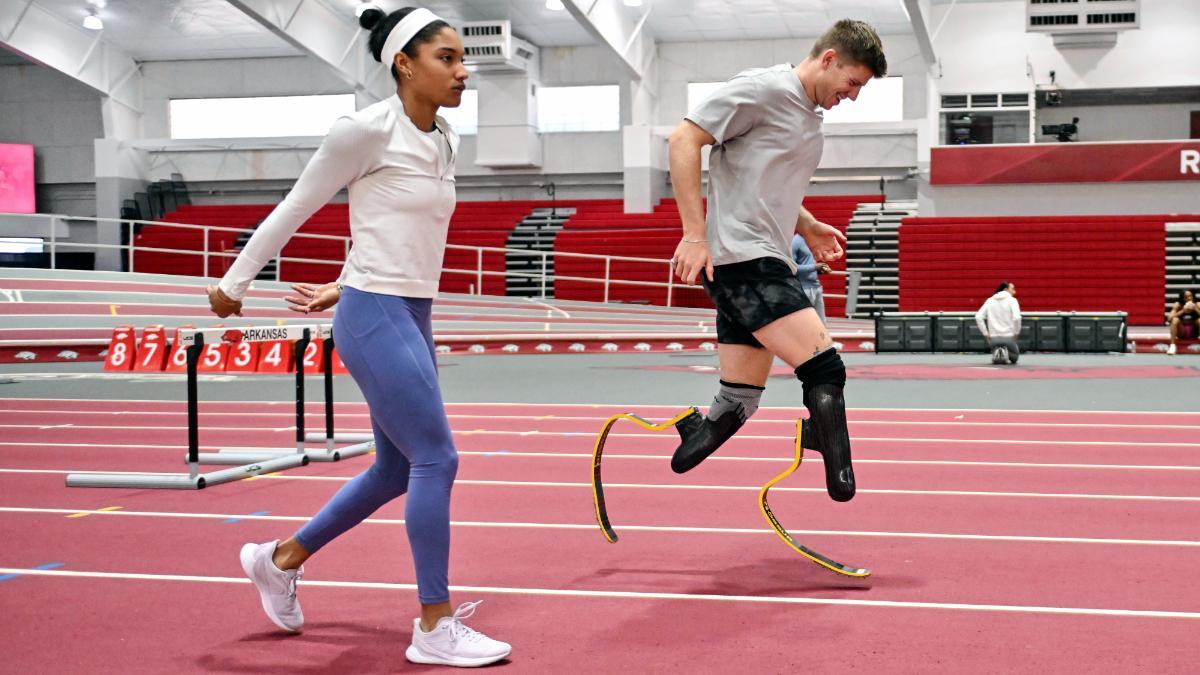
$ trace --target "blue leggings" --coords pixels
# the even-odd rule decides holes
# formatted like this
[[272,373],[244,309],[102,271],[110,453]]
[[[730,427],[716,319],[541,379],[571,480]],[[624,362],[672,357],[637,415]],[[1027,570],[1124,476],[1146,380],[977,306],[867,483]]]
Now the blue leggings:
[[423,605],[449,602],[447,573],[450,538],[450,498],[458,461],[439,388],[431,326],[431,300],[370,293],[346,287],[343,291],[333,321],[337,351],[369,404],[376,450],[374,465],[348,483],[294,536],[305,549],[314,553],[334,538],[354,526],[388,502],[408,492],[405,515],[406,527],[416,570],[419,600]]

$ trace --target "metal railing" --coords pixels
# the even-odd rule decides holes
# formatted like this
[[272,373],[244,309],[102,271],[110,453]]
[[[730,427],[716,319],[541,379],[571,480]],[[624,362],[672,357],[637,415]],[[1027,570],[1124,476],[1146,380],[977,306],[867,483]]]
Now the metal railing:
[[[676,290],[699,290],[701,286],[689,286],[676,279],[669,261],[664,259],[611,255],[530,250],[496,247],[447,244],[446,249],[475,252],[475,269],[443,268],[444,273],[474,277],[475,281],[469,288],[471,294],[482,295],[485,277],[507,277],[539,279],[541,298],[546,298],[550,285],[559,280],[601,284],[603,291],[603,302],[609,302],[611,289],[617,285],[666,289],[666,306],[673,306]],[[122,250],[127,266],[126,271],[136,272],[136,252],[153,252],[203,257],[202,275],[210,278],[212,269],[211,259],[235,259],[240,251],[213,251],[212,232],[253,233],[253,228],[244,228],[154,221],[68,216],[49,214],[0,214],[0,223],[8,216],[45,220],[47,233],[42,244],[49,249],[50,269],[57,269],[57,253],[60,248],[106,250]],[[126,244],[63,241],[57,234],[57,224],[68,221],[116,223],[127,231]],[[135,243],[138,226],[168,227],[188,231],[200,230],[203,234],[201,250],[139,246]],[[335,260],[282,256],[275,257],[275,281],[281,281],[281,263],[299,263],[337,266],[329,278],[336,278],[349,253],[351,241],[350,237],[305,233],[295,233],[290,241],[300,239],[341,242],[343,259]],[[540,272],[499,271],[485,270],[483,265],[485,252],[540,258]],[[590,277],[556,274],[549,271],[549,261],[561,258],[585,259],[603,261],[603,277]],[[612,272],[613,261],[649,264],[663,267],[664,281],[645,281],[613,278]],[[848,276],[847,294],[825,294],[830,298],[846,298],[849,313],[857,295],[858,272],[831,272],[837,275]],[[38,233],[25,233],[23,237],[37,237]]]

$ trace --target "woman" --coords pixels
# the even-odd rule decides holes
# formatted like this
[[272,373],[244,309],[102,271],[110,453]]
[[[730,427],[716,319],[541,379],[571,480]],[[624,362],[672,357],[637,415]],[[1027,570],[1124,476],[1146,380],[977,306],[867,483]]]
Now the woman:
[[313,519],[286,541],[246,545],[241,551],[242,568],[258,588],[265,611],[275,624],[287,630],[300,631],[303,619],[295,593],[303,562],[316,551],[393,499],[407,493],[405,521],[416,570],[421,609],[406,656],[412,662],[474,667],[498,661],[511,653],[508,644],[491,639],[463,625],[478,602],[451,609],[447,577],[450,532],[449,502],[458,463],[438,384],[431,328],[431,304],[437,291],[449,220],[455,206],[454,159],[459,139],[436,112],[440,106],[459,106],[467,77],[463,45],[454,29],[425,9],[405,8],[387,15],[373,9],[362,15],[362,27],[371,29],[369,45],[373,57],[388,67],[397,83],[397,95],[338,119],[287,197],[260,226],[218,286],[208,288],[211,308],[220,317],[241,313],[241,301],[251,281],[305,220],[344,186],[348,187],[352,248],[337,284],[322,288],[304,308],[320,310],[339,302],[333,325],[340,356],[369,403],[377,451],[374,465],[345,485]]
[[1168,315],[1168,321],[1170,328],[1170,343],[1167,354],[1176,354],[1177,348],[1176,344],[1182,329],[1187,338],[1194,338],[1200,335],[1200,309],[1197,305],[1192,291],[1186,290],[1180,292],[1177,299]]

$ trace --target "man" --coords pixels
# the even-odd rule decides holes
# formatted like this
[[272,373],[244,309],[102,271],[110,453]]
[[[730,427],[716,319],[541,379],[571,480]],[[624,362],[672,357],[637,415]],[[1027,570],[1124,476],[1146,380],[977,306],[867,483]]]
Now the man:
[[[721,386],[706,416],[694,414],[676,424],[682,440],[672,459],[672,469],[681,473],[698,465],[738,430],[756,410],[775,356],[788,363],[803,385],[803,400],[810,413],[808,445],[823,454],[828,494],[837,501],[849,501],[855,492],[843,395],[845,368],[824,325],[801,288],[789,250],[793,234],[803,235],[818,263],[842,256],[844,235],[806,212],[801,203],[823,152],[822,109],[830,109],[847,99],[853,101],[870,78],[886,75],[887,65],[879,35],[862,21],[841,20],[822,35],[800,65],[784,64],[741,72],[690,112],[669,139],[671,178],[683,225],[683,236],[673,258],[677,275],[687,284],[701,282],[716,306]],[[700,195],[700,154],[703,145],[711,145],[707,216]]]
[[797,267],[796,275],[806,296],[818,314],[823,324],[828,324],[823,299],[823,288],[818,278],[818,274],[829,274],[832,270],[827,263],[815,261],[811,251],[801,235],[797,234],[793,237],[791,252],[792,258]]
[[992,354],[992,364],[1002,365],[1006,360],[1013,364],[1017,363],[1020,353],[1017,340],[1020,334],[1021,318],[1019,303],[1017,302],[1015,285],[1006,281],[1000,284],[995,292],[981,307],[975,316],[977,326],[987,341]]

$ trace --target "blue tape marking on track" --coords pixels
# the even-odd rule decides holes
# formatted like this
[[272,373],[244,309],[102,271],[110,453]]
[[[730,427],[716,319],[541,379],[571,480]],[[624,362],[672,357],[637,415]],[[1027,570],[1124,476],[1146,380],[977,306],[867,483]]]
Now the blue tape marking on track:
[[[259,516],[266,515],[270,513],[267,509],[262,511],[257,511],[248,515],[252,516]],[[240,522],[243,518],[230,518],[221,522],[225,524]]]
[[[58,562],[52,562],[34,567],[35,570],[48,570],[63,566],[66,563]],[[7,581],[24,575],[17,573],[12,573],[10,574],[0,575],[0,582]]]

